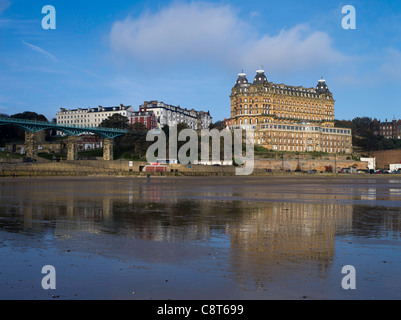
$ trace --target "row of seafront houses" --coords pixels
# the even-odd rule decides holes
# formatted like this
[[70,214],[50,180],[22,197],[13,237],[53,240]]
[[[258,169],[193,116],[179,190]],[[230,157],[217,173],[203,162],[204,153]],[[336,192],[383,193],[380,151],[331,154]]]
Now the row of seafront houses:
[[[133,107],[123,105],[111,107],[101,107],[103,106],[85,108],[71,109],[61,108],[57,115],[57,124],[88,128],[94,128],[99,126],[105,119],[116,114],[126,117],[129,125],[136,123],[141,123],[145,126],[146,130],[161,129],[165,126],[175,126],[181,123],[187,124],[189,128],[196,130],[207,129],[213,121],[209,111],[205,112],[192,109],[181,108],[180,106],[175,106],[153,100],[151,101],[146,101],[140,106],[138,111],[135,111]],[[94,149],[103,147],[102,139],[98,136],[92,135],[89,139],[88,136],[78,138],[77,143],[80,150]]]
[[182,123],[187,124],[189,128],[196,130],[201,129],[207,129],[212,122],[212,118],[209,111],[205,112],[192,109],[190,110],[176,106],[169,105],[162,102],[154,101],[146,101],[139,107],[139,111],[135,111],[132,106],[126,106],[122,105],[114,107],[104,107],[100,106],[93,108],[91,107],[87,108],[69,109],[61,108],[57,115],[57,123],[59,124],[90,128],[97,127],[102,123],[102,121],[115,114],[120,114],[128,119],[129,124],[133,124],[137,122],[143,123],[148,131],[156,128],[161,129],[164,125],[173,126]]

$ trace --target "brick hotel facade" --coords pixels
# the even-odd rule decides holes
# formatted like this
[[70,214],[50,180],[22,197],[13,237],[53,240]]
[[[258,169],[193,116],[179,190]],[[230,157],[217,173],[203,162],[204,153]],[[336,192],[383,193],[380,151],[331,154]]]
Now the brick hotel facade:
[[291,86],[269,82],[263,70],[258,70],[252,83],[247,82],[246,73],[240,73],[230,95],[231,103],[231,118],[226,120],[227,128],[254,129],[254,143],[272,150],[283,151],[314,151],[332,153],[352,153],[352,136],[350,128],[334,128],[334,102],[333,95],[329,90],[325,80],[321,79],[315,88],[307,88],[300,86]]
[[144,108],[140,107],[139,111],[134,111],[131,116],[130,121],[131,125],[135,123],[141,123],[145,126],[146,130],[151,130],[157,128],[157,123],[155,114],[151,111],[146,110],[146,108]]

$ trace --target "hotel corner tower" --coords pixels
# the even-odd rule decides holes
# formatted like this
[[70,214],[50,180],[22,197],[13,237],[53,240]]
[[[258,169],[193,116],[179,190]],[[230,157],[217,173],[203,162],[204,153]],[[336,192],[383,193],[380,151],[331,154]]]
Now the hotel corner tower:
[[285,151],[314,151],[332,153],[352,153],[352,137],[350,128],[334,128],[334,102],[333,95],[329,90],[325,80],[321,79],[315,88],[307,88],[300,86],[293,86],[269,82],[263,70],[257,70],[252,84],[248,81],[245,73],[240,73],[231,93],[231,118],[226,121],[229,129],[254,129],[254,143],[272,150]]

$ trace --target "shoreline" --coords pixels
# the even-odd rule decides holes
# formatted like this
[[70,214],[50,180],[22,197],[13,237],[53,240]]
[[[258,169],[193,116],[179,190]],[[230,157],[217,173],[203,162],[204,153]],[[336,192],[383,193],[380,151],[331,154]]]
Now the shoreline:
[[173,178],[175,179],[180,178],[236,178],[240,179],[270,177],[293,178],[339,178],[356,179],[354,178],[363,179],[390,179],[392,178],[401,180],[401,175],[397,174],[367,174],[349,173],[345,174],[321,173],[294,173],[284,172],[286,173],[273,172],[262,174],[254,174],[242,176],[233,174],[221,173],[213,173],[209,174],[201,173],[195,173],[191,174],[185,173],[141,173],[138,172],[134,173],[108,174],[64,174],[62,173],[46,174],[35,173],[31,174],[16,174],[0,175],[0,180],[10,179],[14,180],[17,179],[48,178],[54,179],[67,178],[85,179],[90,178],[118,178],[122,179],[139,178],[147,179],[148,174],[153,179],[160,178],[164,179]]

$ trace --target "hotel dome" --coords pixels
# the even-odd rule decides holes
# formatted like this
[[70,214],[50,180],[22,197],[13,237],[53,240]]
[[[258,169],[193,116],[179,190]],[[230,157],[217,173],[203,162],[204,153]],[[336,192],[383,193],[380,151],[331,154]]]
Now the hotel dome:
[[330,92],[326,83],[324,79],[320,79],[316,87],[316,92],[319,94],[324,94],[328,92]]
[[256,70],[257,73],[254,79],[253,84],[255,85],[264,84],[268,82],[268,80],[264,73],[264,70]]
[[249,85],[249,83],[246,77],[246,74],[242,72],[238,74],[238,78],[236,82],[235,87],[240,86],[245,86]]

